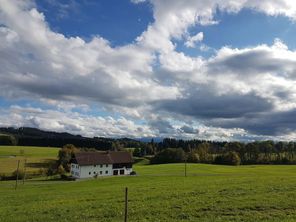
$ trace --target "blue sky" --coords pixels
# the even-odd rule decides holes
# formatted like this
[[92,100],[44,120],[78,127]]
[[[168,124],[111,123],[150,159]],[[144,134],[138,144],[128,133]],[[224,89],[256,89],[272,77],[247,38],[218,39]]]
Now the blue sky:
[[[253,11],[248,9],[244,9],[238,13],[217,12],[215,15],[215,20],[220,22],[218,24],[206,26],[197,25],[188,29],[189,33],[193,35],[199,32],[203,32],[204,36],[203,43],[212,48],[217,50],[225,46],[231,46],[237,48],[252,47],[261,44],[266,44],[271,45],[277,37],[280,39],[291,49],[296,50],[296,43],[294,37],[296,34],[296,29],[295,22],[284,16],[269,16],[263,13]],[[177,41],[178,46],[178,50],[192,56],[196,55],[211,56],[215,53],[211,50],[208,52],[202,52],[194,48],[188,48],[185,46],[183,41]]]
[[44,13],[51,28],[56,31],[62,33],[67,36],[80,36],[89,41],[94,36],[98,35],[110,41],[113,46],[123,45],[131,42],[145,30],[148,24],[153,22],[152,8],[150,4],[134,4],[127,0],[122,1],[114,0],[102,0],[98,1],[94,0],[86,1],[53,1],[50,0],[46,1],[37,1],[37,6],[40,11]]
[[296,129],[293,116],[296,111],[296,89],[295,85],[296,55],[296,43],[294,39],[296,32],[296,3],[286,0],[241,1],[223,1],[211,0],[207,1],[149,0],[82,0],[46,0],[42,1],[0,0],[0,82],[0,126],[30,126],[52,131],[66,131],[88,136],[131,137],[175,137],[187,139],[234,140],[250,140],[263,139],[292,140],[296,139]]
[[[48,0],[44,1],[37,1],[37,7],[45,16],[47,21],[52,29],[67,36],[79,36],[88,41],[94,36],[100,36],[108,40],[114,46],[119,46],[131,43],[154,21],[152,5],[150,3],[134,4],[128,0],[118,1],[119,0],[85,1],[57,1]],[[295,22],[284,16],[269,16],[261,12],[257,12],[249,9],[244,9],[238,13],[234,13],[222,12],[218,10],[214,16],[216,21],[220,24],[206,26],[196,25],[188,29],[189,33],[194,34],[199,32],[203,32],[205,37],[203,43],[215,49],[218,49],[226,45],[240,48],[262,44],[272,44],[275,38],[280,38],[292,49],[296,49],[296,43],[293,38],[296,34]],[[197,54],[196,50],[189,49],[182,45],[183,41],[177,41],[180,45],[180,50],[184,51],[192,55]]]

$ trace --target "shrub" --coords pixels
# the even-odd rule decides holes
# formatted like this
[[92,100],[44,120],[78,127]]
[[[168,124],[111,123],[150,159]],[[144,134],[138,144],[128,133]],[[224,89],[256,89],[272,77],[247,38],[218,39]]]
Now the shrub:
[[79,152],[79,149],[75,147],[75,146],[71,144],[68,144],[64,146],[63,147],[59,152],[58,155],[58,164],[63,166],[63,169],[68,172],[70,171],[70,161],[72,157],[73,157],[75,153]]
[[63,174],[61,174],[61,179],[66,180],[68,180],[68,176]]
[[151,163],[154,164],[171,163],[175,163],[184,162],[185,157],[185,153],[182,149],[178,148],[179,149],[173,148],[167,148],[157,154],[151,159]]
[[236,152],[232,151],[230,151],[225,154],[219,155],[215,158],[215,163],[217,164],[234,165],[240,165],[241,161],[241,160],[239,156]]
[[56,171],[53,166],[51,166],[46,170],[45,174],[46,172],[46,176],[53,176],[56,172]]
[[213,160],[213,155],[209,152],[210,150],[211,145],[208,143],[207,142],[199,144],[196,150],[194,151],[198,154],[199,158],[199,162],[204,163],[211,163],[215,160]]
[[0,181],[3,180],[5,180],[7,176],[3,173],[1,173],[0,176]]
[[188,155],[187,162],[193,163],[197,163],[201,161],[200,160],[199,156],[197,152],[189,152]]
[[136,171],[133,171],[129,174],[132,175],[137,175]]
[[38,175],[44,176],[48,175],[47,174],[48,169],[44,168],[40,168],[38,172],[40,174]]
[[59,165],[57,171],[57,173],[61,175],[65,175],[66,172],[63,166],[64,165]]
[[14,136],[5,134],[0,134],[0,145],[15,145],[13,146],[17,145],[17,140]]
[[284,164],[289,164],[290,162],[290,161],[287,157],[283,157],[281,160],[281,163]]
[[135,148],[133,152],[133,156],[139,157],[142,156],[142,153],[140,148]]

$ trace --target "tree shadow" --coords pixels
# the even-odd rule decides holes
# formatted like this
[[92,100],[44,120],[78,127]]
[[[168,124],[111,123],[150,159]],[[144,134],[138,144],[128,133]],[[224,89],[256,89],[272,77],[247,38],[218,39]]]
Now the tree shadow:
[[56,160],[48,159],[44,159],[43,162],[39,162],[33,163],[35,162],[29,163],[31,162],[27,163],[26,162],[26,166],[32,168],[46,168],[56,163]]

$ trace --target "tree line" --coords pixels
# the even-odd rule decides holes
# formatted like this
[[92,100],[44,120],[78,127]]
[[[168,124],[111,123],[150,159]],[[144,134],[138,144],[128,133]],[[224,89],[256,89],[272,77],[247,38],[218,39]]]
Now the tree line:
[[133,148],[133,154],[138,157],[145,156],[155,156],[154,162],[159,162],[156,157],[160,155],[172,155],[169,153],[165,153],[164,150],[173,148],[182,150],[182,152],[178,151],[172,151],[178,153],[179,157],[176,161],[184,161],[184,157],[188,162],[212,163],[223,164],[231,162],[235,162],[241,164],[296,164],[296,142],[270,141],[258,141],[246,143],[242,142],[213,141],[197,140],[186,140],[170,138],[166,138],[159,142],[155,142],[152,138],[150,142],[145,142],[128,138],[111,138],[95,137],[91,138],[78,135],[74,135],[67,133],[61,133],[44,131],[34,128],[22,127],[17,129],[13,128],[0,128],[0,145],[38,146],[58,147],[62,147],[67,144],[72,144],[76,147],[85,148],[92,148],[98,150],[121,150],[125,148]]
[[67,133],[60,133],[56,132],[44,131],[39,129],[27,127],[15,128],[10,127],[6,128],[0,128],[0,145],[36,146],[43,147],[62,147],[67,144],[72,144],[77,147],[90,148],[94,148],[98,150],[109,150],[120,149],[124,147],[141,147],[142,143],[138,141],[127,138],[113,139],[114,138],[94,137],[92,138],[88,137],[84,137],[80,135],[74,135]]
[[[238,142],[226,142],[196,141],[197,140],[183,141],[170,139],[155,146],[156,152],[154,158],[150,161],[153,163],[163,163],[170,162],[173,158],[177,162],[181,162],[186,161],[196,163],[203,163],[226,164],[232,165],[249,164],[296,164],[296,142],[291,142],[259,141],[246,143]],[[168,157],[173,157],[169,160]]]

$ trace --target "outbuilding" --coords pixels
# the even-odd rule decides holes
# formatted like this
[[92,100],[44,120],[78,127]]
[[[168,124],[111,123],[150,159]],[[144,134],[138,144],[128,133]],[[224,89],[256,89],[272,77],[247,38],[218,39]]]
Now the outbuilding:
[[71,161],[71,177],[78,179],[96,177],[104,176],[121,175],[129,175],[132,171],[132,164],[133,162],[131,153],[124,151],[110,151],[106,152],[80,152],[75,154]]

